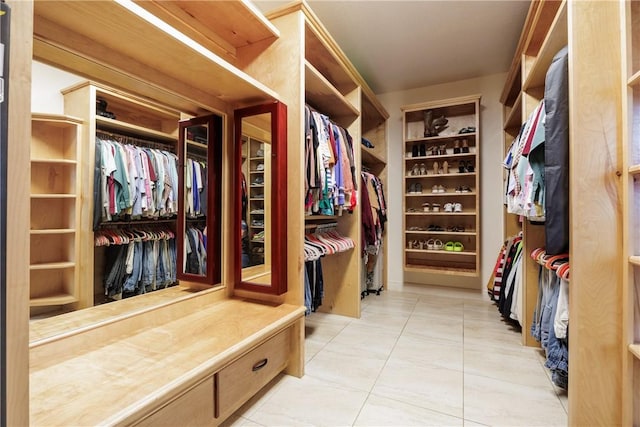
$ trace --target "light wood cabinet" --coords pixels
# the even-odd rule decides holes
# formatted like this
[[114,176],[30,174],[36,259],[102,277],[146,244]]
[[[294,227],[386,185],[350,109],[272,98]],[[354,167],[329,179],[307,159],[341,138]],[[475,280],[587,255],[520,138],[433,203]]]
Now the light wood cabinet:
[[82,120],[74,117],[39,114],[34,114],[32,118],[31,139],[31,179],[30,280],[29,300],[33,315],[54,311],[66,311],[75,307],[80,299],[80,216],[82,211],[81,184],[81,157],[83,150],[81,138]]
[[201,383],[190,389],[169,403],[134,425],[142,427],[174,427],[180,425],[184,425],[187,419],[190,426],[209,426],[213,425],[214,413],[214,399],[215,389],[213,377],[209,377]]
[[216,384],[216,418],[224,420],[286,367],[288,360],[288,350],[290,343],[290,330],[278,334],[255,348],[228,366],[219,371],[215,376]]
[[[403,208],[404,240],[404,271],[469,276],[474,277],[480,275],[480,214],[479,210],[480,190],[479,170],[480,162],[480,96],[467,97],[403,106],[404,186]],[[446,127],[437,135],[432,135],[428,129],[431,121],[443,117],[447,120]]]

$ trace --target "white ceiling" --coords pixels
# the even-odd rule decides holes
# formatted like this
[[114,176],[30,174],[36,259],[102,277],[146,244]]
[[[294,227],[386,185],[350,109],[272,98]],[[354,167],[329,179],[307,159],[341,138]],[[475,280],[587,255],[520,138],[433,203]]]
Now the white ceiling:
[[[508,71],[530,3],[523,0],[468,1],[386,0],[308,0],[309,5],[376,94],[415,88]],[[255,4],[265,13],[289,1],[255,0]]]

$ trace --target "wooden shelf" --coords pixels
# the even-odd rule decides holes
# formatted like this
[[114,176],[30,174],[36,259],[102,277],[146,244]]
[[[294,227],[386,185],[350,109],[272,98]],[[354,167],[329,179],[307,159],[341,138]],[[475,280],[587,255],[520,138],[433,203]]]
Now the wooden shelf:
[[[475,176],[477,172],[466,172],[464,173],[459,173],[437,174],[414,175],[405,176],[407,177],[404,177],[408,179],[421,178],[436,178],[447,177],[468,176]],[[442,193],[435,193],[438,194],[444,194]]]
[[505,119],[503,129],[520,128],[522,124],[522,93],[521,91],[514,103],[514,104],[509,113]]
[[46,235],[67,234],[72,234],[76,232],[78,230],[71,228],[68,228],[64,229],[46,229],[34,230],[30,230],[30,234],[33,235]]
[[405,230],[405,234],[413,234],[436,235],[443,235],[466,236],[474,236],[477,234],[473,231],[458,232],[448,231],[429,231],[425,230],[421,231],[415,231]]
[[438,274],[449,275],[462,276],[477,277],[478,273],[476,270],[465,268],[443,267],[430,265],[412,264],[405,264],[404,271],[411,272],[425,273]]
[[477,133],[467,133],[463,134],[443,135],[431,137],[416,138],[412,138],[406,139],[406,143],[417,142],[432,142],[436,141],[461,139],[471,137],[475,137]]
[[636,175],[640,173],[640,165],[633,165],[629,167],[629,174],[634,175]]
[[568,43],[567,30],[567,6],[566,1],[563,1],[535,60],[528,75],[526,77],[523,86],[525,92],[531,89],[535,89],[544,86],[546,74],[554,56]]
[[56,270],[61,269],[72,268],[76,266],[76,262],[50,262],[52,263],[32,264],[29,266],[30,270]]
[[440,212],[423,212],[409,213],[405,213],[406,216],[436,216],[440,215],[453,216],[474,216],[477,214],[474,212],[445,212],[441,210]]
[[30,198],[35,199],[72,199],[78,197],[74,194],[31,194]]
[[147,137],[153,139],[158,139],[162,141],[174,144],[177,143],[177,137],[175,136],[140,126],[96,115],[96,128],[118,132],[123,132],[129,134],[133,134],[139,137]]
[[310,221],[322,221],[333,220],[337,220],[339,217],[335,215],[309,215],[305,216],[305,221],[309,222]]
[[374,153],[369,149],[363,146],[361,148],[361,158],[362,164],[369,165],[369,166],[376,165],[386,165],[386,161]]
[[76,160],[68,159],[55,159],[35,158],[31,158],[31,163],[55,164],[59,164],[76,165],[77,161]]
[[632,265],[640,266],[640,256],[630,256],[629,259],[629,263],[634,264]]
[[637,359],[640,359],[640,344],[630,344],[628,348],[630,353]]
[[355,90],[358,86],[347,66],[348,60],[344,54],[325,29],[312,11],[303,4],[303,11],[305,14],[305,53],[304,51],[305,62],[310,64],[342,94],[347,94]]
[[628,79],[627,85],[630,87],[636,86],[640,84],[640,70],[639,70]]
[[187,145],[195,148],[203,150],[207,150],[207,145],[205,144],[190,140],[187,140]]
[[354,117],[359,115],[359,112],[323,75],[305,59],[305,94],[306,102],[315,108],[320,112],[331,112],[332,116],[339,117]]
[[414,160],[420,160],[439,159],[444,158],[444,159],[448,158],[475,157],[475,152],[473,153],[462,153],[456,154],[436,155],[432,155],[413,157],[405,157],[405,161]]
[[79,300],[73,296],[68,294],[61,293],[45,297],[29,299],[29,303],[31,307],[42,306],[47,306],[62,305],[74,303]]
[[[411,194],[407,193],[406,195],[408,196],[437,197],[444,197],[471,196],[475,196],[478,194],[474,191],[470,192],[458,193],[455,192],[435,193],[430,192],[419,194]],[[412,213],[410,212],[405,212],[408,213]]]
[[249,2],[245,0],[238,1],[192,2],[187,3],[183,1],[133,0],[141,7],[159,17],[194,40],[211,50],[229,55],[233,57],[237,56],[237,49],[260,41],[278,38],[280,34],[278,29],[269,21]]
[[[97,80],[106,81],[123,89],[165,102],[170,105],[179,105],[187,111],[198,111],[198,104],[210,107],[221,106],[221,103],[262,102],[277,100],[279,96],[257,80],[238,69],[209,49],[154,16],[135,3],[110,1],[94,2],[60,1],[53,7],[45,2],[34,2],[34,59],[58,66],[63,69],[73,69],[76,73],[94,76]],[[184,98],[180,102],[176,94],[190,92],[193,97],[187,103]],[[199,7],[218,7],[204,3]],[[131,76],[144,76],[144,81]],[[104,66],[106,57],[110,66]]]
[[[406,252],[419,253],[443,254],[445,255],[466,256],[475,256],[477,255],[475,251],[462,251],[458,252],[454,251],[448,251],[443,249],[439,250],[417,249],[406,249],[405,248]],[[445,243],[447,242],[442,242]]]

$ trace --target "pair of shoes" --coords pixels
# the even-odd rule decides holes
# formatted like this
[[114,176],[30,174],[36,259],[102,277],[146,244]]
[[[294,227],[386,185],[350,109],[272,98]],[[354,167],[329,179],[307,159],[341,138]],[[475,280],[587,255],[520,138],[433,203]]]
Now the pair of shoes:
[[438,225],[429,225],[427,229],[427,231],[444,231],[443,227],[442,227]]
[[264,178],[261,176],[257,176],[251,184],[253,185],[251,186],[263,186],[264,184]]
[[446,251],[461,252],[464,250],[464,246],[461,242],[457,242],[449,241],[443,246]]
[[411,194],[421,194],[422,192],[422,185],[419,183],[414,183],[410,184],[408,193]]
[[446,203],[444,207],[444,212],[462,212],[462,207],[461,203]]
[[442,250],[443,246],[444,246],[443,242],[439,239],[429,239],[427,242],[427,249],[430,250]]
[[250,214],[264,214],[264,209],[255,209],[250,211]]
[[464,173],[468,172],[472,173],[475,169],[471,161],[466,161],[462,160],[460,161],[459,162],[459,173]]
[[430,204],[428,203],[423,203],[422,205],[424,213],[425,212],[429,212],[430,210]]
[[263,227],[264,225],[264,221],[262,220],[252,220],[251,222],[251,226],[254,227]]
[[424,228],[422,227],[414,226],[410,226],[408,229],[408,231],[424,231]]
[[409,213],[414,213],[418,212],[418,210],[414,208],[408,208],[406,212]]
[[468,144],[467,139],[463,139],[462,141],[461,150],[462,153],[470,153]]
[[454,139],[454,143],[453,152],[455,154],[459,154],[461,153],[460,142],[457,138],[455,141]]
[[432,193],[445,193],[446,191],[445,187],[444,187],[441,185],[434,185],[432,188]]
[[410,175],[415,176],[425,175],[427,174],[426,167],[424,163],[419,163],[421,164],[415,164],[410,172]]
[[436,203],[433,203],[431,206],[433,212],[439,212],[440,210],[440,204]]
[[449,226],[451,227],[447,227],[447,231],[452,232],[463,232],[465,231],[465,227],[461,226]]
[[407,245],[408,249],[418,249],[420,245],[418,241],[416,240],[411,240],[407,242]]
[[447,161],[445,160],[442,164],[442,168],[439,167],[439,164],[436,160],[433,165],[434,174],[448,174],[449,172],[449,165]]
[[412,157],[422,157],[426,156],[426,148],[425,144],[421,144],[417,145],[413,145],[412,148]]
[[467,186],[458,186],[460,187],[456,187],[455,192],[458,193],[467,193],[471,192],[471,188]]
[[463,128],[457,133],[461,134],[474,133],[476,132],[476,128],[472,126],[467,127]]

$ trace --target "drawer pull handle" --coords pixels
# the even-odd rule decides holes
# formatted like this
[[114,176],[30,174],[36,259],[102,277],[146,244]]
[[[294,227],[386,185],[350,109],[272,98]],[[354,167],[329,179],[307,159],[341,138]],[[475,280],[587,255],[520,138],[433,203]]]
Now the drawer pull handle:
[[252,368],[253,373],[254,372],[259,370],[266,366],[268,362],[268,360],[269,359],[265,358],[256,363]]

